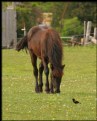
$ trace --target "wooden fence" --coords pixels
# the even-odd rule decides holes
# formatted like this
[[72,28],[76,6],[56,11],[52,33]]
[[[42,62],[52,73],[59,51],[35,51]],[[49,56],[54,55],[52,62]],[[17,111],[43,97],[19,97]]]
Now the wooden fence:
[[80,35],[74,35],[70,37],[61,37],[61,39],[68,39],[66,40],[68,41],[64,40],[65,44],[63,45],[74,45],[72,46],[77,45],[87,45],[92,43],[97,44],[97,27],[94,27],[94,32],[93,34],[92,32],[93,36],[91,36],[91,32],[92,22],[90,21],[86,22],[85,20],[84,23],[84,34]]

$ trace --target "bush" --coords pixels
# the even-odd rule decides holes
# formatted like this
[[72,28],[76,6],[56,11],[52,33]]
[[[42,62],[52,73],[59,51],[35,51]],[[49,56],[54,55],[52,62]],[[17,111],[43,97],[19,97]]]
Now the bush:
[[79,35],[83,34],[84,28],[83,24],[82,26],[81,24],[77,17],[73,17],[75,18],[65,19],[63,21],[64,25],[62,30],[61,33],[62,36],[68,36],[75,35]]

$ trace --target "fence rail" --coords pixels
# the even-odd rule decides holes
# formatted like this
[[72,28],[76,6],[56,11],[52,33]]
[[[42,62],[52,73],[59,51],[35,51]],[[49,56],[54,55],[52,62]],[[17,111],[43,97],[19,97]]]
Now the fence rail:
[[59,37],[63,39],[64,38],[70,38],[71,39],[73,37]]

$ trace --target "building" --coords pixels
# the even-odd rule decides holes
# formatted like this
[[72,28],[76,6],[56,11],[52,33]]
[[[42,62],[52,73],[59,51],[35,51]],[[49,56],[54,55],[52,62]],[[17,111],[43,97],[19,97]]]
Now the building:
[[17,40],[17,33],[16,18],[16,9],[15,11],[14,6],[9,6],[9,8],[8,6],[6,10],[2,10],[2,48],[14,48],[16,46]]

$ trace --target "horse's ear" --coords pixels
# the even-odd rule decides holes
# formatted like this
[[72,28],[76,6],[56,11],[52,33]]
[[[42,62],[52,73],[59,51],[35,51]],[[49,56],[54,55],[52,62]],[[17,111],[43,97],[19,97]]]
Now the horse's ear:
[[64,69],[65,65],[66,64],[62,65],[62,69]]

